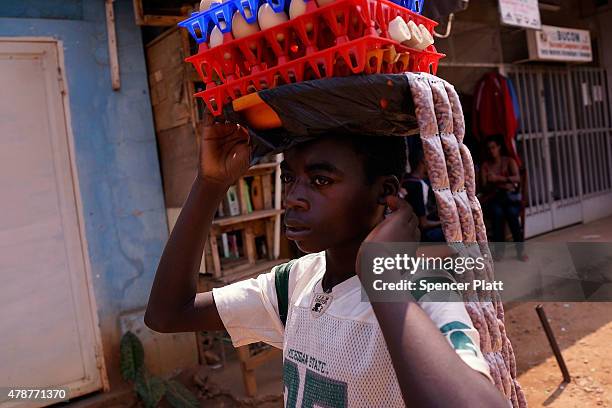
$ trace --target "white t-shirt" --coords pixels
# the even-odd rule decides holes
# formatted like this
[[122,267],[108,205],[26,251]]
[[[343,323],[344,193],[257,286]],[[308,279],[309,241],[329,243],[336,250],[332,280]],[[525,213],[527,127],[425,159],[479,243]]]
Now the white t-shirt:
[[[381,331],[370,303],[361,301],[361,284],[358,277],[354,276],[334,287],[323,307],[315,299],[315,294],[322,294],[321,281],[325,271],[325,252],[300,257],[292,266],[289,277],[289,303],[285,328],[280,320],[275,283],[275,268],[270,272],[251,279],[212,290],[219,314],[235,347],[261,341],[283,350],[285,394],[285,407],[324,407],[328,408],[345,407],[405,407],[390,356]],[[418,302],[465,363],[490,378],[489,368],[479,348],[479,336],[461,302]]]

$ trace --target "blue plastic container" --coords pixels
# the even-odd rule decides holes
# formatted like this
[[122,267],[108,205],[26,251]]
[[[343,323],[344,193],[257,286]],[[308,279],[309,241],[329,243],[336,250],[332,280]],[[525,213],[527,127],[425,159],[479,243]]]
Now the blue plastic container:
[[195,12],[187,19],[177,24],[181,27],[186,28],[198,44],[208,41],[208,38],[214,26],[218,26],[222,33],[232,32],[232,18],[235,11],[239,11],[248,23],[253,23],[257,21],[257,13],[260,5],[267,2],[275,12],[285,11],[285,0],[229,0],[225,2],[212,5],[210,9],[203,12]]
[[425,0],[390,0],[395,3],[400,5],[416,13],[421,14],[424,1]]

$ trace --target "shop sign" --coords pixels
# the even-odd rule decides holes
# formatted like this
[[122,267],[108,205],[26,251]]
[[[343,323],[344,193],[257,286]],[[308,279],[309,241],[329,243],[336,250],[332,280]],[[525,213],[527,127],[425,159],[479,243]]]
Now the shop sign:
[[542,60],[572,62],[591,62],[593,58],[590,35],[590,31],[577,29],[543,25],[541,31],[528,31],[528,40],[529,56],[531,60]]
[[499,0],[499,8],[502,23],[508,25],[534,29],[541,29],[541,24],[540,13],[538,5],[538,0]]

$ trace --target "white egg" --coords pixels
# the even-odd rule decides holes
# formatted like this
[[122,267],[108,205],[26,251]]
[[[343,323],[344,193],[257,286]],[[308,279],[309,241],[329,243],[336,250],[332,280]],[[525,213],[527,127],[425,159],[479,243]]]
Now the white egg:
[[[260,6],[258,13],[258,20],[261,30],[265,30],[288,21],[288,18],[285,12],[283,11],[276,13],[268,3],[264,3],[264,4]],[[284,41],[284,35],[282,34],[277,34],[277,41]]]
[[[306,13],[307,7],[307,2],[303,0],[291,0],[289,11],[289,19],[293,19],[297,17]],[[306,23],[305,27],[307,32],[311,31],[313,27],[313,23]],[[315,1],[311,0],[309,1]]]
[[202,12],[207,10],[216,4],[220,4],[220,1],[216,0],[201,0],[199,7],[199,11]]
[[217,26],[215,26],[211,32],[209,40],[209,48],[212,48],[222,44],[224,38],[223,34]]
[[401,16],[398,16],[390,22],[388,27],[388,31],[390,38],[400,43],[407,42],[411,40],[412,36],[409,29],[407,24]]
[[307,3],[303,0],[291,0],[290,6],[289,9],[289,19],[293,19],[300,15],[305,14],[306,10]]
[[232,21],[232,34],[235,39],[246,37],[260,31],[260,27],[256,21],[251,24],[248,23],[239,11],[236,11],[233,16]]
[[401,43],[411,48],[415,48],[419,46],[423,41],[422,36],[420,30],[414,21],[410,20],[407,24],[411,36],[412,37],[408,40]]
[[[209,40],[209,48],[213,48],[222,44],[223,44],[224,40],[224,35],[221,31],[216,25],[211,32]],[[228,60],[232,58],[231,53],[227,52],[225,52],[223,56],[225,60]]]
[[419,24],[419,28],[421,33],[422,38],[422,42],[417,46],[417,49],[419,49],[423,50],[430,46],[430,45],[434,44],[434,40],[433,36],[430,32],[423,24]]
[[335,1],[336,0],[317,0],[317,5],[320,7],[322,7]]

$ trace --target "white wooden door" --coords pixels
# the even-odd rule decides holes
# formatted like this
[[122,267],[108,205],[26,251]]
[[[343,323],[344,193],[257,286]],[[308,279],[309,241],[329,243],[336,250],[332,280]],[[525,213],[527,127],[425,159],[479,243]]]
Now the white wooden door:
[[[72,153],[66,125],[58,58],[57,43],[0,40],[0,387],[69,387],[72,397],[101,389],[104,375],[97,323],[88,274],[84,239],[80,218]],[[0,407],[10,405],[0,402]]]

